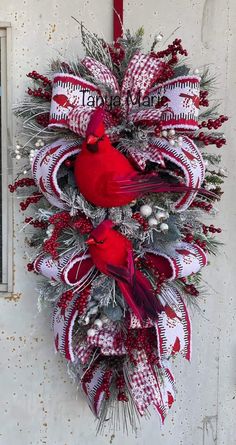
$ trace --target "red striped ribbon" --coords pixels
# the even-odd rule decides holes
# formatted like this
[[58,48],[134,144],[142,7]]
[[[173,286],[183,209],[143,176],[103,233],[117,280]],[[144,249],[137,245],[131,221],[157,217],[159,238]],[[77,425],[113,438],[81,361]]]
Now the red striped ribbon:
[[113,0],[113,37],[114,41],[117,41],[117,39],[123,36],[123,0]]

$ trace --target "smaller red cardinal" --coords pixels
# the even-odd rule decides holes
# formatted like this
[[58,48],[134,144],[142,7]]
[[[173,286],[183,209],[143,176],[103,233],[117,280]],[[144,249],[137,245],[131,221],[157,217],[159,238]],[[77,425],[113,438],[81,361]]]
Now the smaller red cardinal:
[[87,243],[89,247],[89,252],[98,270],[104,274],[114,278],[118,285],[127,303],[134,313],[140,320],[144,320],[149,317],[154,320],[158,318],[158,314],[164,309],[157,297],[155,295],[152,287],[149,281],[141,271],[135,269],[134,263],[132,243],[122,234],[114,229],[114,223],[110,220],[105,220],[95,229],[91,233]]

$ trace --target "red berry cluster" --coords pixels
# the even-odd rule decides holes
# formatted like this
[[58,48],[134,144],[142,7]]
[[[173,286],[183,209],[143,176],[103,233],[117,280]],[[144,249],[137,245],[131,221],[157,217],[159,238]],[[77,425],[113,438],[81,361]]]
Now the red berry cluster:
[[77,305],[79,316],[85,315],[84,314],[87,308],[88,303],[90,296],[90,294],[91,286],[87,286],[80,292],[80,296],[77,301]]
[[25,223],[29,224],[36,228],[46,229],[48,225],[47,222],[42,221],[38,220],[35,220],[31,217],[26,217],[25,219]]
[[34,89],[28,88],[28,92],[27,90],[28,95],[40,98],[45,100],[50,101],[52,96],[51,92],[41,89],[43,88]]
[[125,54],[125,52],[122,46],[117,42],[113,44],[115,45],[111,45],[104,43],[104,46],[108,51],[110,55],[112,61],[114,65],[120,65],[124,58]]
[[206,250],[207,245],[206,241],[204,241],[200,239],[194,239],[194,243],[198,245],[198,246],[204,250]]
[[53,215],[49,218],[49,223],[55,225],[55,226],[62,223],[66,223],[68,224],[71,218],[69,212],[60,212]]
[[49,115],[50,117],[49,113],[45,113],[41,114],[37,116],[36,117],[36,122],[40,125],[44,127],[47,127],[49,123]]
[[33,194],[31,196],[27,197],[25,201],[21,201],[20,203],[20,207],[22,211],[25,211],[28,207],[31,204],[35,204],[44,196],[41,193],[37,192],[33,192]]
[[30,272],[34,270],[34,268],[33,263],[28,263],[27,266],[27,270]]
[[193,242],[203,249],[204,251],[206,248],[207,244],[206,242],[199,239],[195,239],[192,233],[187,233],[184,239],[182,240],[188,243],[193,243]]
[[192,243],[194,239],[194,237],[192,233],[187,233],[184,239],[184,241],[188,243]]
[[72,227],[79,231],[82,234],[87,234],[91,232],[93,228],[93,226],[90,220],[85,216],[81,214],[72,225]]
[[146,231],[150,228],[149,227],[147,220],[145,220],[145,219],[139,212],[135,212],[132,216],[133,219],[139,223],[142,227],[144,231]]
[[185,288],[185,292],[189,294],[197,297],[199,294],[199,292],[193,284],[186,284],[184,290]]
[[85,372],[82,378],[81,377],[81,382],[87,384],[85,383],[90,383],[93,377],[94,372],[97,366],[96,364],[92,364]]
[[154,123],[151,125],[155,125],[155,129],[154,130],[155,136],[159,137],[161,136],[162,128],[162,122],[156,123],[152,122]]
[[135,329],[129,330],[125,339],[125,347],[129,356],[131,362],[135,365],[138,363],[135,357],[135,352],[144,350],[147,356],[148,362],[153,365],[158,364],[158,360],[157,356],[155,352],[157,347],[156,340],[155,330],[150,328],[148,329]]
[[66,291],[62,294],[58,303],[58,307],[65,310],[73,298],[73,294],[74,295],[72,290],[67,290],[69,291]]
[[116,387],[118,390],[117,400],[120,401],[124,402],[128,402],[128,398],[126,394],[125,393],[124,389],[126,385],[125,382],[124,375],[120,373],[116,378],[116,382],[115,380]]
[[169,63],[163,63],[162,66],[162,71],[161,73],[156,80],[158,83],[162,83],[173,77],[174,73],[172,68],[169,61]]
[[203,121],[199,124],[199,128],[208,128],[209,130],[213,129],[217,129],[221,127],[223,123],[227,121],[228,119],[228,117],[224,115],[220,115],[217,119],[210,119],[207,121]]
[[208,91],[204,90],[201,90],[200,93],[200,98],[199,105],[204,107],[208,107],[209,106],[209,102],[207,98],[208,96]]
[[198,200],[194,200],[191,204],[190,207],[193,208],[199,208],[208,212],[212,211],[213,205],[207,202]]
[[211,145],[209,144],[216,145],[217,148],[221,148],[222,146],[226,144],[226,139],[221,137],[208,135],[201,131],[197,137],[195,135],[195,139],[197,139],[201,142],[206,146]]
[[147,254],[144,261],[145,265],[146,268],[150,269],[156,281],[156,287],[155,292],[157,296],[160,292],[162,286],[166,279],[166,277],[164,273],[160,273],[160,272],[152,258],[155,255],[149,254]]
[[187,56],[188,54],[186,50],[182,47],[181,40],[176,38],[172,43],[173,44],[169,44],[167,49],[157,52],[156,55],[158,58],[162,58],[171,56],[168,62],[170,64],[176,64],[178,61],[177,53],[183,56]]
[[52,83],[50,79],[45,76],[40,74],[36,71],[35,70],[27,74],[27,77],[32,78],[30,79],[38,80],[42,82],[44,87],[49,86],[51,86],[51,82]]
[[11,184],[8,186],[10,193],[14,193],[17,189],[18,188],[26,187],[35,186],[35,181],[31,178],[23,178],[14,182],[14,184]]
[[206,236],[208,233],[208,232],[213,233],[221,233],[222,231],[222,229],[220,228],[213,227],[215,226],[212,224],[209,226],[207,226],[203,224],[202,226],[203,232]]
[[54,225],[54,229],[50,238],[44,242],[43,249],[43,250],[48,253],[52,256],[52,258],[56,259],[58,258],[58,254],[57,249],[58,251],[59,244],[57,240],[61,233],[64,228],[68,227],[69,224],[71,219],[70,214],[67,212],[61,212],[55,214],[49,218],[49,223]]

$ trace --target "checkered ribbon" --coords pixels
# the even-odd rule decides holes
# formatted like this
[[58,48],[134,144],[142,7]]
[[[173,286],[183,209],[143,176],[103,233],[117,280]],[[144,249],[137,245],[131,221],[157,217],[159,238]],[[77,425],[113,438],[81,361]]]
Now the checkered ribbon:
[[113,94],[119,94],[120,89],[119,86],[118,82],[116,78],[108,68],[100,62],[92,58],[87,56],[81,62],[88,70],[95,79],[100,83],[102,83],[109,87],[112,90]]
[[141,100],[148,94],[151,87],[162,75],[164,70],[165,64],[159,60],[152,54],[142,54],[139,50],[130,61],[127,68],[123,81],[121,91],[121,99],[122,107],[126,114],[132,109],[133,105],[137,103],[137,98]]
[[[90,57],[85,57],[81,62],[87,69],[94,79],[94,83],[89,82],[79,77],[68,74],[59,73],[54,76],[51,106],[49,124],[49,128],[68,128],[80,136],[84,137],[89,120],[94,109],[98,106],[104,105],[106,98],[97,85],[103,84],[110,89],[113,95],[120,96],[122,110],[125,115],[133,108],[133,103],[138,97],[143,98],[153,83],[156,82],[163,71],[164,64],[152,55],[145,55],[138,51],[130,61],[120,90],[118,82],[113,73],[103,64]],[[141,122],[144,118],[147,120],[153,119],[158,120],[160,115],[158,111],[154,109],[147,112],[135,113],[134,118],[136,123]],[[107,128],[114,126],[116,122],[112,117],[111,113],[105,111],[105,123]]]
[[132,394],[134,402],[140,414],[142,416],[151,404],[156,409],[160,416],[161,421],[163,424],[166,417],[171,406],[175,399],[175,388],[173,375],[168,367],[159,368],[158,373],[150,363],[145,352],[141,351],[136,353],[135,357],[136,361],[135,366],[128,362],[124,364],[124,370],[127,377],[127,383]]
[[122,333],[116,324],[110,324],[106,326],[103,326],[101,330],[97,330],[95,334],[91,335],[88,333],[91,331],[88,331],[87,340],[88,345],[100,348],[102,354],[111,356],[116,354],[116,356],[125,354],[126,350],[124,346]]

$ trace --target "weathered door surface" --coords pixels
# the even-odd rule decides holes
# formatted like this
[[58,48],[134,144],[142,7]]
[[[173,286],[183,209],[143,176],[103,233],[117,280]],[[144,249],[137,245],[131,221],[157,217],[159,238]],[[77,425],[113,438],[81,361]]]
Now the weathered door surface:
[[[1,325],[0,346],[0,411],[1,415],[0,436],[0,445],[91,445],[120,444],[124,441],[130,445],[158,444],[165,445],[236,445],[235,415],[236,411],[235,385],[236,381],[236,330],[235,325],[236,303],[236,256],[236,215],[235,192],[236,170],[236,126],[234,117],[236,100],[236,2],[232,0],[125,0],[125,25],[133,30],[144,24],[146,30],[145,43],[150,48],[150,35],[161,31],[167,39],[173,32],[175,37],[181,37],[190,54],[194,69],[208,63],[217,79],[216,98],[223,101],[222,112],[231,117],[226,129],[229,144],[224,150],[224,163],[231,175],[225,185],[225,194],[220,206],[216,225],[223,227],[221,255],[211,259],[211,267],[205,272],[205,280],[209,289],[209,296],[201,301],[202,314],[193,313],[193,357],[191,365],[179,360],[174,366],[179,392],[171,413],[161,429],[157,415],[152,415],[150,421],[142,423],[142,431],[136,436],[124,437],[122,433],[113,434],[107,430],[103,437],[96,437],[94,420],[86,404],[77,396],[76,387],[68,378],[65,364],[59,356],[55,356],[48,313],[37,312],[36,280],[26,273],[23,267],[28,258],[23,245],[24,236],[20,230],[22,218],[15,202],[14,269],[14,295],[2,295],[0,302],[0,321]],[[75,56],[82,51],[77,25],[71,16],[83,21],[91,30],[103,34],[108,41],[112,35],[112,1],[78,0],[0,0],[0,21],[12,23],[12,37],[10,58],[12,77],[9,81],[12,87],[13,103],[22,98],[28,80],[23,75],[33,69],[44,72],[50,59],[55,58],[60,54]]]

